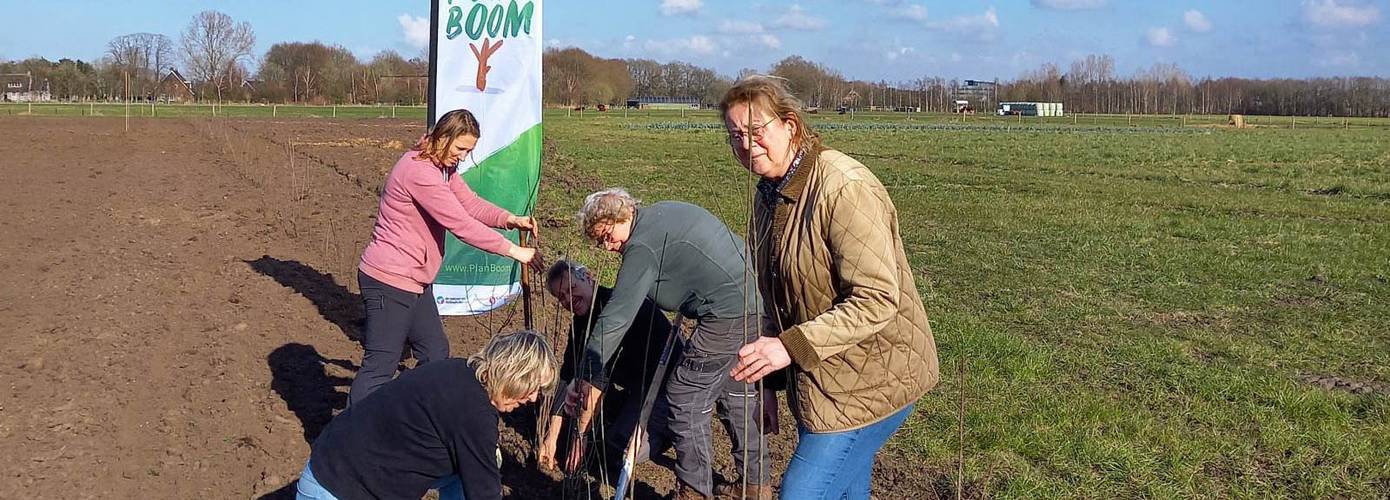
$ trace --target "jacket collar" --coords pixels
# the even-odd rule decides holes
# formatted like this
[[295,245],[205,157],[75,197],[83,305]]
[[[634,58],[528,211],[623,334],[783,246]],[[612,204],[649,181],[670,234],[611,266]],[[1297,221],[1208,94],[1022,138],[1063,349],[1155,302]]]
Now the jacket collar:
[[[796,202],[801,195],[811,172],[815,168],[820,152],[820,148],[809,148],[803,151],[801,161],[793,167],[787,177],[771,185],[776,187],[775,194],[789,202]],[[771,204],[777,200],[772,198],[774,190],[770,189],[761,190],[766,200]],[[765,180],[760,183],[771,182]]]
[[812,171],[815,169],[820,152],[818,148],[809,148],[805,150],[805,155],[800,165],[792,172],[790,176],[782,185],[779,194],[784,198],[791,202],[796,202],[802,194]]

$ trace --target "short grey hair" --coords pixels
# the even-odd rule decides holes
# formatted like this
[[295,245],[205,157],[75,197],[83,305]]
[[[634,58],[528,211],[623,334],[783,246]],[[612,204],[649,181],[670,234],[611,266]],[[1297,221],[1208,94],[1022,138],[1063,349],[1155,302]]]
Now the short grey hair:
[[546,274],[546,283],[547,287],[552,287],[557,284],[568,278],[577,281],[588,275],[588,269],[583,265],[569,259],[559,259],[549,269]]
[[613,224],[626,221],[633,216],[640,202],[623,188],[619,187],[612,187],[592,193],[586,197],[583,205],[577,215],[581,231],[591,240],[595,239],[592,230],[599,224]]

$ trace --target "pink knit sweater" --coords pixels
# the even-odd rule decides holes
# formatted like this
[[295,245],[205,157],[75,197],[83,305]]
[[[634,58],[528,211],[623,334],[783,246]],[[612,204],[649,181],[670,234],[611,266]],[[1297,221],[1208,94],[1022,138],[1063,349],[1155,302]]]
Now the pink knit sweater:
[[442,264],[444,244],[444,230],[449,230],[463,242],[490,253],[505,255],[513,244],[492,228],[503,228],[511,214],[476,195],[456,173],[456,166],[441,168],[429,161],[416,159],[417,150],[404,153],[386,179],[379,205],[379,212],[370,242],[363,253],[359,269],[367,275],[391,286],[415,293],[421,293],[427,285],[433,282]]

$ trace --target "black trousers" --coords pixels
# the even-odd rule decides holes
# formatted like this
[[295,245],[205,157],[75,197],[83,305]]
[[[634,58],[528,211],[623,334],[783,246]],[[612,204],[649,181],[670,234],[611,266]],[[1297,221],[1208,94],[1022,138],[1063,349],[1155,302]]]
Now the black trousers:
[[365,311],[366,322],[362,337],[364,352],[361,365],[352,383],[349,396],[351,406],[359,403],[382,385],[392,380],[396,373],[404,348],[409,345],[418,364],[448,358],[449,347],[435,301],[432,286],[428,286],[418,294],[395,288],[373,278],[358,270],[358,279]]
[[737,360],[737,350],[757,336],[758,316],[745,318],[700,320],[680,354],[679,362],[668,376],[655,407],[650,425],[655,431],[647,444],[659,454],[666,443],[676,449],[675,471],[677,478],[705,496],[713,496],[711,417],[717,412],[732,440],[734,462],[739,471],[747,471],[749,484],[767,484],[768,469],[763,462],[765,452],[761,434],[761,400],[753,385],[735,381],[729,374]]

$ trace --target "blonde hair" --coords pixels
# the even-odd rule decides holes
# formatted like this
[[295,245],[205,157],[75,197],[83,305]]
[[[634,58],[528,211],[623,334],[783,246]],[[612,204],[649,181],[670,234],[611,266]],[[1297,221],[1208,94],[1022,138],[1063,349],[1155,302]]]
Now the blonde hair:
[[465,136],[480,137],[480,125],[474,115],[466,109],[456,109],[445,114],[437,121],[432,129],[415,144],[412,150],[418,152],[414,158],[421,160],[427,160],[440,167],[447,167],[442,163],[448,155],[448,148],[460,137]]
[[578,213],[580,227],[586,236],[591,240],[597,241],[598,236],[593,233],[597,226],[603,224],[615,224],[627,221],[633,216],[638,205],[639,201],[622,188],[614,187],[595,192],[587,196],[582,207]]
[[753,107],[767,111],[777,118],[795,123],[796,129],[793,135],[793,145],[800,149],[816,148],[820,146],[819,136],[808,124],[802,112],[805,104],[788,89],[785,78],[765,75],[749,75],[738,81],[726,92],[719,105],[721,117],[727,120],[729,109],[738,104],[747,104]]
[[522,398],[538,391],[548,391],[555,383],[558,377],[555,355],[551,347],[544,337],[532,331],[522,330],[511,333],[493,336],[482,349],[468,358],[468,364],[474,368],[478,379],[493,400]]

